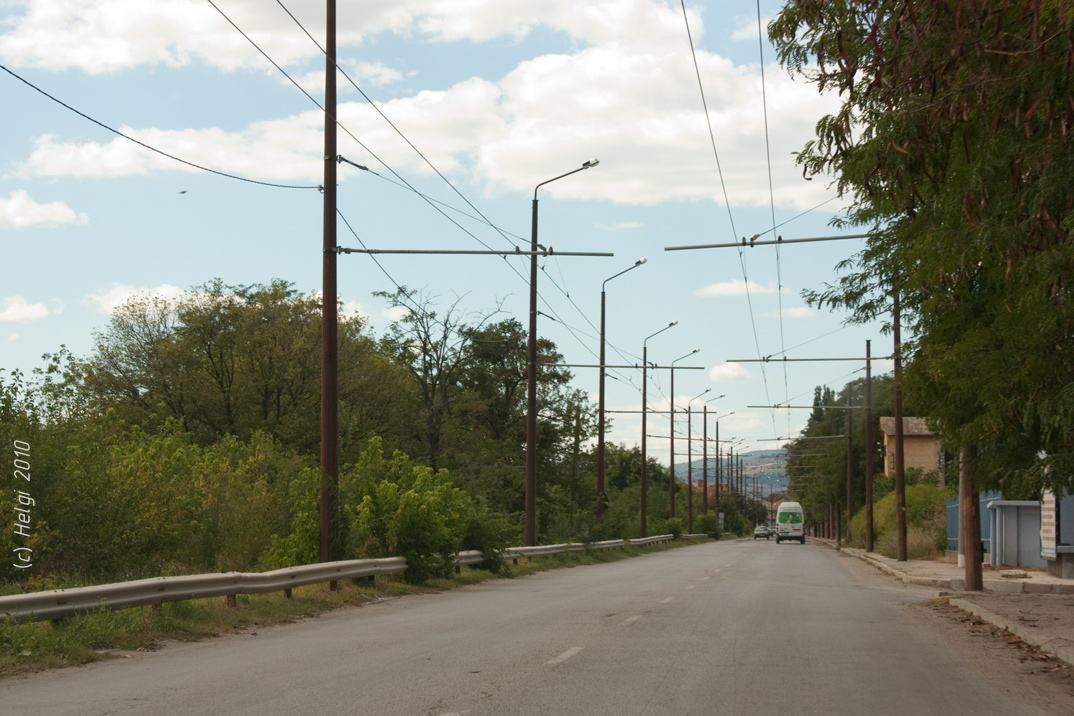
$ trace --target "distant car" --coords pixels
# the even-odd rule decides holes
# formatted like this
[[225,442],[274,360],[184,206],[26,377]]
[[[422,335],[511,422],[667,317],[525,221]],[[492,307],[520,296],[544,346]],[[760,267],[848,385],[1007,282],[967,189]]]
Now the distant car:
[[758,538],[763,537],[768,541],[770,534],[768,527],[763,525],[759,525],[755,527],[753,534],[754,539]]

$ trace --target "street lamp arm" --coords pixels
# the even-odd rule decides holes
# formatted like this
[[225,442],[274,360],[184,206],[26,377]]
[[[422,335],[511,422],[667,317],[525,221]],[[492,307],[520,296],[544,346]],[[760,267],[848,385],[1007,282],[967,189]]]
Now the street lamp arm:
[[583,163],[581,167],[540,183],[535,186],[534,195],[534,201],[537,201],[537,190],[542,186],[578,172],[594,167],[599,164],[599,160],[594,158]]
[[602,293],[606,292],[605,291],[606,284],[610,281],[634,269],[648,261],[644,258],[642,258],[635,263],[635,264],[624,270],[603,281],[602,286]]
[[643,349],[645,348],[648,340],[676,325],[677,325],[678,321],[673,319],[668,325],[654,333],[650,335],[643,340]]

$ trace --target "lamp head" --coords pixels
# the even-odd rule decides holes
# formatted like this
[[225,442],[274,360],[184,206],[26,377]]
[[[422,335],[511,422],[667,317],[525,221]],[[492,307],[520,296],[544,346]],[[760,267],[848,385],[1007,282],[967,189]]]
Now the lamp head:
[[648,259],[642,258],[637,261],[635,265],[639,266],[646,263]]
[[591,168],[597,166],[599,163],[599,159],[593,158],[583,163],[582,168],[585,169]]
[[676,320],[674,320],[669,323],[669,327],[677,325],[678,321]]

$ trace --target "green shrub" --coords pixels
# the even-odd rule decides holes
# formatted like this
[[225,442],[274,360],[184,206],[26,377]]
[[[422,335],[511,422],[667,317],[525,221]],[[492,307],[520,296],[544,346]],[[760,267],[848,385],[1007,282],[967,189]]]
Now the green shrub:
[[714,539],[720,539],[720,533],[718,517],[716,513],[710,512],[701,516],[696,522],[697,529],[703,533]]
[[665,528],[667,532],[671,534],[675,540],[681,539],[683,533],[684,527],[682,519],[677,517],[675,518],[669,518],[666,522]]

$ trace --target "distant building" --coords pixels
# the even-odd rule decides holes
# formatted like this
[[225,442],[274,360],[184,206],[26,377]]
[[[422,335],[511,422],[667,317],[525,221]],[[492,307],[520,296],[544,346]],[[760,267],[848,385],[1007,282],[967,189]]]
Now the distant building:
[[[940,486],[945,485],[945,460],[942,446],[928,427],[924,418],[903,417],[903,434],[904,468],[920,468],[923,473],[938,472]],[[891,417],[881,417],[879,422],[883,435],[883,443],[885,452],[884,467],[887,477],[895,474],[895,419]]]

